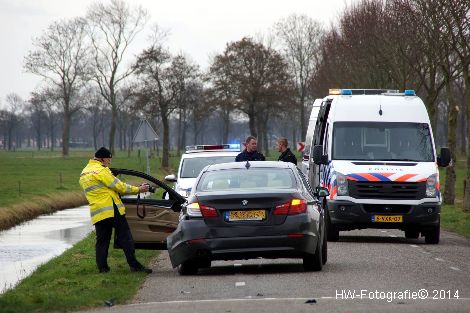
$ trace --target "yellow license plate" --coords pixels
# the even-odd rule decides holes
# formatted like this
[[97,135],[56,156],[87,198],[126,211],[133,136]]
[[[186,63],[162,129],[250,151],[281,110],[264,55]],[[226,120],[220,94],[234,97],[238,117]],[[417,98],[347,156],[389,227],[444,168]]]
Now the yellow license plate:
[[403,221],[403,216],[399,215],[372,215],[372,222],[377,222],[396,223],[402,223]]
[[242,221],[240,220],[247,221],[257,221],[264,220],[266,217],[266,211],[264,210],[244,210],[242,211],[229,211],[228,217],[227,220],[230,221]]

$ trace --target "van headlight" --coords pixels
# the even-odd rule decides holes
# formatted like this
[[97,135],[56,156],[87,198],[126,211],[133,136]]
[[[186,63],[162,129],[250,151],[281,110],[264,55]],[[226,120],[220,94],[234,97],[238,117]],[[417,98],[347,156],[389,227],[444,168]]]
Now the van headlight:
[[340,173],[336,172],[337,193],[338,196],[347,196],[348,194],[348,184],[347,177],[344,175]]
[[430,175],[426,181],[426,197],[431,198],[436,197],[437,189],[437,174],[432,174],[434,175]]

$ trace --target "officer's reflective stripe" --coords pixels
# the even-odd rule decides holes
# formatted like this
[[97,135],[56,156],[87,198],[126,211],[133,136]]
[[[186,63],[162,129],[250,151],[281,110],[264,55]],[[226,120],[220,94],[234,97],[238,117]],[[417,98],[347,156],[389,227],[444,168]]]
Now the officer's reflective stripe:
[[132,189],[130,185],[127,185],[127,187],[125,193],[131,193]]
[[116,185],[119,181],[119,179],[115,178],[113,182],[109,185],[109,188],[112,188],[116,186]]
[[[92,217],[96,215],[105,211],[112,210],[114,210],[114,207],[112,206],[107,206],[109,207],[104,207],[97,210],[93,211],[90,212],[91,216]],[[118,206],[119,208],[119,205]]]
[[95,184],[97,185],[93,185],[85,189],[84,190],[85,194],[86,193],[93,190],[105,187],[103,184]]
[[124,208],[124,204],[117,204],[115,205],[119,208]]

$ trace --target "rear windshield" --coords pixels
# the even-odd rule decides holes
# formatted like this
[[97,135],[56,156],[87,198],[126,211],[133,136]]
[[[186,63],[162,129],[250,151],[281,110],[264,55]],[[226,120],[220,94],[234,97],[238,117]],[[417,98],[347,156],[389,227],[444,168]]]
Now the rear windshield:
[[196,189],[199,191],[210,191],[227,190],[248,189],[266,190],[273,189],[289,189],[296,188],[296,181],[293,173],[291,169],[271,168],[252,168],[248,169],[237,169],[223,170],[204,173],[199,181]]
[[235,161],[235,156],[213,156],[207,157],[203,157],[189,158],[183,159],[181,169],[180,178],[196,178],[204,167],[208,165],[215,164],[233,162]]

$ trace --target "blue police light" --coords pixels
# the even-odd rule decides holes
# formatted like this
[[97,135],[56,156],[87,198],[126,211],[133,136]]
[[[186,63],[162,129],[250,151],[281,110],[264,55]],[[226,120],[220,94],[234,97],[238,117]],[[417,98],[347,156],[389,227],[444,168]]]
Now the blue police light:
[[405,96],[416,96],[416,95],[414,90],[405,90],[404,93]]
[[341,89],[341,95],[352,95],[352,90],[350,89]]

